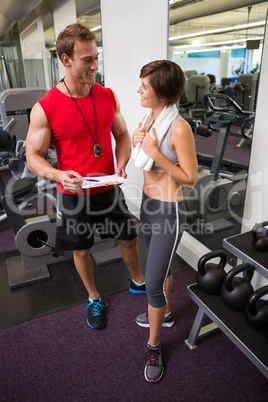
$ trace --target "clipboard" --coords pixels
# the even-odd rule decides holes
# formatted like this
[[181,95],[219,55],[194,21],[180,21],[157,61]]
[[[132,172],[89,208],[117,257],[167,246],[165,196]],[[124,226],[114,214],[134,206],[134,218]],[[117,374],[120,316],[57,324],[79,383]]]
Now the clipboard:
[[117,184],[123,184],[126,180],[127,179],[114,175],[109,175],[107,176],[87,177],[83,177],[83,182],[81,187],[84,189],[97,187],[106,186]]

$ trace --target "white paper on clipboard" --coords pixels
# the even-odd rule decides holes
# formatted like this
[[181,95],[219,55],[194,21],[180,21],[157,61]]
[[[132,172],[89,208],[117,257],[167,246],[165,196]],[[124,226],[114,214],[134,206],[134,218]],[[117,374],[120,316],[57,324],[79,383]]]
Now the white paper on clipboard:
[[115,184],[123,184],[126,180],[127,179],[114,175],[108,175],[108,176],[88,177],[83,177],[83,181],[82,186],[83,189],[90,188],[98,187],[103,186],[107,186]]

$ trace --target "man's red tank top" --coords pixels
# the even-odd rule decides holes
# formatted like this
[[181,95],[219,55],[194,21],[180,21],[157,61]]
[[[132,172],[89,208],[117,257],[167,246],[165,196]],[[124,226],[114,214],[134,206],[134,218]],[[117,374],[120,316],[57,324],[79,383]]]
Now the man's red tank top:
[[[64,94],[55,87],[48,91],[45,95],[39,102],[43,109],[52,132],[51,140],[55,147],[57,155],[58,170],[74,170],[84,177],[91,176],[110,175],[115,173],[111,134],[111,128],[114,118],[116,107],[116,102],[113,91],[96,83],[91,87],[91,93],[93,97],[96,111],[97,129],[97,142],[102,146],[102,155],[99,157],[95,157],[93,151],[93,147],[96,141],[95,115],[91,95],[81,98],[74,98],[83,114],[94,138],[94,141],[87,127],[85,122],[74,101],[71,97]],[[113,186],[107,187],[98,187],[88,190],[82,191],[86,194],[96,194],[107,190]],[[57,187],[60,192],[72,194],[65,190],[61,184],[57,182]]]

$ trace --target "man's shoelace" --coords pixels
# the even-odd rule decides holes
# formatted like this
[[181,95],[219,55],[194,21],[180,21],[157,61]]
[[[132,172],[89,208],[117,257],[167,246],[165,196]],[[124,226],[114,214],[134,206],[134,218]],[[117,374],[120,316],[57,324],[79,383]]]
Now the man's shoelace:
[[148,349],[146,353],[146,362],[147,362],[149,366],[158,367],[159,365],[158,361],[159,353],[159,349]]
[[103,307],[107,307],[108,305],[108,303],[107,302],[103,300],[98,300],[100,301],[94,301],[89,303],[87,307],[87,309],[92,306],[93,308],[93,313],[92,311],[93,317],[100,315],[101,310],[103,310]]

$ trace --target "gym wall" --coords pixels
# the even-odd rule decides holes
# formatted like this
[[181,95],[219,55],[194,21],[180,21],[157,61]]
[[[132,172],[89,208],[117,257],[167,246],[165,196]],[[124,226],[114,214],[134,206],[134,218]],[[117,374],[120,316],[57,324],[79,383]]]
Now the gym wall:
[[[137,92],[137,88],[141,85],[139,76],[141,67],[148,62],[158,59],[166,59],[168,55],[169,4],[167,0],[136,0],[130,3],[124,0],[101,0],[101,9],[103,44],[105,86],[112,88],[118,97],[120,102],[122,113],[126,120],[130,135],[132,136],[134,129],[138,127],[138,124],[147,112],[146,108],[141,108],[140,103],[140,96]],[[139,206],[141,200],[141,196],[143,181],[142,171],[134,167],[132,158],[127,166],[128,182],[124,187],[124,191],[127,197],[135,204]]]

